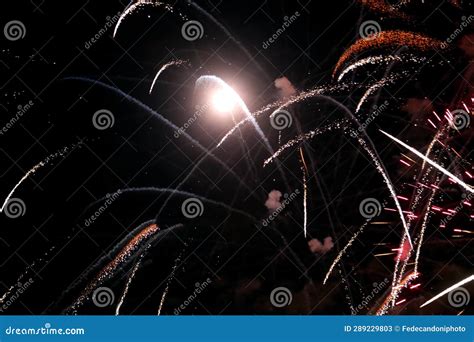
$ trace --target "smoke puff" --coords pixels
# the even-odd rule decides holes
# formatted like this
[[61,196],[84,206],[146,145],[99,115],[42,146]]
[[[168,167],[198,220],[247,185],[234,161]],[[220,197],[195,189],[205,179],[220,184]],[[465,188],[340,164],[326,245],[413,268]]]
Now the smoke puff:
[[327,236],[329,237],[324,238],[323,243],[322,243],[317,239],[313,239],[309,241],[308,240],[308,245],[312,253],[323,254],[325,254],[331,250],[334,246],[334,244],[332,238],[332,237]]
[[280,97],[285,98],[289,97],[293,95],[297,92],[295,88],[291,82],[289,81],[287,77],[280,77],[282,78],[277,78],[274,82],[275,87],[279,90],[279,93]]
[[282,194],[280,191],[276,190],[272,190],[268,195],[268,197],[265,203],[265,205],[269,210],[273,212],[274,211],[280,207],[281,207],[281,203],[280,200],[282,196]]

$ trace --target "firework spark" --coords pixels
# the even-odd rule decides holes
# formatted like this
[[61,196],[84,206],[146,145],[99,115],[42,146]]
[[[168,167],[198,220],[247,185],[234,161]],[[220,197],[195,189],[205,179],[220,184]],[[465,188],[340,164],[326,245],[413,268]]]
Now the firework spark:
[[450,172],[432,160],[424,155],[414,148],[410,146],[393,136],[381,130],[380,129],[381,132],[396,142],[412,152],[419,157],[440,171],[452,179],[466,190],[474,194],[474,190],[471,186],[467,184]]
[[474,275],[472,275],[468,277],[449,287],[438,294],[432,298],[421,305],[420,308],[421,308],[428,305],[436,300],[441,297],[459,287],[472,281],[474,281]]

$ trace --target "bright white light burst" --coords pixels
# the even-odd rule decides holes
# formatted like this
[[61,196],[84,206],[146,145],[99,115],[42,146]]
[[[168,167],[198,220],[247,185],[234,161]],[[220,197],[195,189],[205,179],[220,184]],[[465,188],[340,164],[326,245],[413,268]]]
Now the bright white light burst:
[[228,113],[234,110],[237,102],[236,101],[235,96],[232,92],[225,90],[218,90],[212,97],[212,104],[215,109],[219,112],[224,113]]

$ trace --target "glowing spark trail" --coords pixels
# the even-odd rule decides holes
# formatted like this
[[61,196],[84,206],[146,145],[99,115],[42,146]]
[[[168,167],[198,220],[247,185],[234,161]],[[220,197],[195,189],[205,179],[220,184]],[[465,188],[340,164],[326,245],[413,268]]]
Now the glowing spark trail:
[[381,132],[396,142],[412,152],[419,157],[446,175],[453,179],[456,183],[460,185],[469,192],[474,193],[474,189],[450,172],[429,158],[425,156],[414,148],[410,146],[393,136],[381,130],[380,129]]
[[[100,81],[92,80],[87,78],[81,77],[68,77],[64,80],[73,80],[85,82],[94,84],[102,87],[124,98],[131,103],[136,105],[157,119],[170,128],[175,132],[180,130],[180,128],[170,121],[140,101],[135,98],[130,96],[121,90]],[[206,154],[206,156],[211,158],[221,165],[227,171],[234,176],[241,185],[246,186],[241,180],[241,178],[220,159],[214,155],[206,148],[202,145],[195,139],[185,132],[182,132],[182,136],[184,137],[194,144]]]
[[[140,9],[148,5],[157,7],[162,6],[170,12],[173,12],[173,8],[171,5],[157,1],[153,0],[140,0],[135,3],[128,6],[126,8],[118,20],[113,33],[113,37],[115,38],[119,28],[127,16]],[[187,20],[186,19],[183,15],[179,14],[183,20]]]
[[152,84],[149,91],[149,93],[150,95],[152,91],[156,82],[161,74],[170,67],[173,66],[180,66],[186,63],[186,61],[180,60],[173,60],[165,64],[160,68],[155,77],[153,80]]
[[431,303],[444,295],[461,286],[474,280],[474,275],[472,275],[467,278],[451,286],[443,291],[437,295],[420,306],[420,308],[421,308]]
[[308,219],[307,210],[307,179],[308,169],[305,161],[302,147],[299,148],[302,166],[303,176],[303,183],[304,191],[303,198],[304,204],[303,202],[304,210],[304,235],[306,238],[307,234],[307,217]]
[[88,299],[95,288],[99,286],[114,275],[119,267],[138,251],[143,244],[148,241],[160,231],[159,227],[155,224],[150,224],[145,227],[126,244],[119,252],[98,274],[89,284],[71,306],[69,309],[74,311]]
[[338,77],[338,83],[342,80],[346,74],[357,69],[358,68],[367,65],[378,65],[383,63],[386,64],[397,62],[401,62],[406,63],[408,62],[419,63],[426,61],[426,57],[420,57],[413,55],[380,55],[376,56],[373,56],[362,59],[355,62],[343,70]]
[[222,90],[229,95],[245,114],[252,124],[257,132],[264,142],[269,152],[274,153],[267,138],[266,137],[245,103],[235,90],[224,81],[218,77],[214,76],[206,75],[200,77],[196,82],[196,88],[207,86],[206,83],[217,88]]
[[346,245],[339,253],[333,262],[328,271],[323,281],[323,286],[327,281],[334,268],[339,262],[342,257],[348,248],[352,245],[355,240],[363,231],[366,226],[367,226],[368,222],[365,222],[361,227],[358,232],[356,232]]
[[393,48],[398,48],[405,47],[421,51],[426,51],[434,49],[442,49],[443,43],[442,41],[420,34],[406,31],[395,30],[393,31],[382,31],[377,34],[374,39],[367,40],[362,38],[357,41],[343,53],[336,65],[333,73],[333,77],[347,61],[354,56],[374,49]]
[[131,284],[139,267],[141,266],[141,257],[140,260],[136,263],[131,272],[128,278],[123,292],[118,304],[116,308],[115,314],[117,317],[120,313],[120,310],[127,295]]
[[43,160],[31,168],[20,180],[13,188],[8,195],[5,200],[0,210],[0,214],[2,212],[10,199],[19,186],[27,179],[31,176],[36,173],[37,170],[45,166],[50,162],[56,158],[64,156],[70,149],[80,145],[81,142],[78,143],[71,146],[71,147],[67,146],[48,156]]

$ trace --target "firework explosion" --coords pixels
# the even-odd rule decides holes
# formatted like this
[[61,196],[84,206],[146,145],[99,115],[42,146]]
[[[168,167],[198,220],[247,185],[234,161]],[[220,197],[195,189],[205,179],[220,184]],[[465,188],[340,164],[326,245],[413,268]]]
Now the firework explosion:
[[[311,68],[289,79],[290,71],[268,72],[272,59],[258,57],[215,12],[191,1],[176,4],[154,1],[133,1],[108,21],[84,46],[100,55],[97,66],[81,48],[77,58],[90,61],[100,71],[107,62],[110,43],[129,54],[134,69],[115,60],[101,76],[74,66],[59,74],[40,91],[32,90],[41,112],[31,113],[35,107],[5,117],[2,132],[4,154],[9,157],[2,181],[2,242],[6,249],[0,303],[4,313],[116,314],[234,314],[238,313],[371,314],[468,314],[473,278],[472,260],[474,176],[472,164],[472,125],[474,104],[472,4],[461,1],[408,1],[360,0],[346,6],[357,10],[352,19],[360,21],[356,35],[344,39],[323,70]],[[299,21],[310,20],[317,5],[307,12],[293,3],[294,11],[284,10],[283,24],[265,41],[263,50],[275,48],[274,56],[285,55],[288,48],[277,44],[286,30],[306,30]],[[4,108],[15,106],[26,97],[15,91]],[[450,24],[441,29],[432,17],[448,16]],[[173,41],[186,42],[172,51],[166,47]],[[16,41],[16,31],[5,31],[6,39]],[[143,39],[143,51],[133,52],[134,45]],[[158,60],[151,50],[166,49]],[[153,55],[153,63],[141,63],[144,56]],[[43,57],[34,63],[52,63]],[[102,43],[105,34],[112,42]],[[139,76],[128,72],[138,68]],[[310,47],[305,55],[312,60]],[[118,64],[119,71],[108,74]]]

